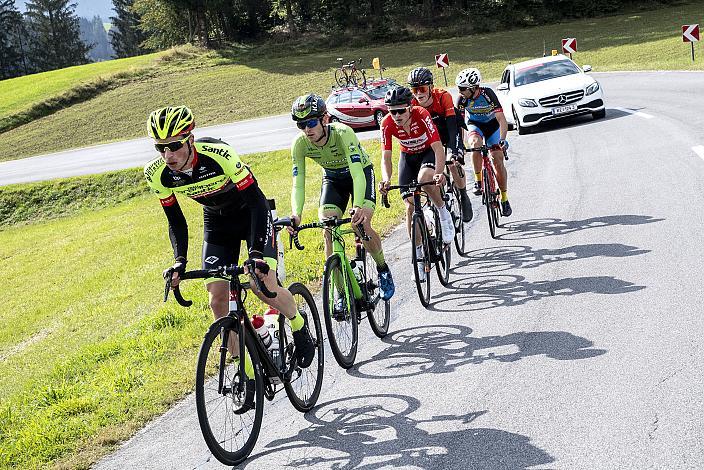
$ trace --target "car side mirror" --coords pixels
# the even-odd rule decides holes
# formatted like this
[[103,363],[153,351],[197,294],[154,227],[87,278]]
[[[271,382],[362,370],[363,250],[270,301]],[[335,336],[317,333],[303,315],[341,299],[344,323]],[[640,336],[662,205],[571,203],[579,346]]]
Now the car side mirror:
[[592,71],[592,69],[591,65],[585,65],[581,68],[583,68],[584,73]]
[[508,91],[509,87],[508,83],[502,83],[498,85],[497,88],[498,91]]
[[362,97],[363,98],[359,98],[358,102],[361,103],[369,103],[369,102],[366,98]]

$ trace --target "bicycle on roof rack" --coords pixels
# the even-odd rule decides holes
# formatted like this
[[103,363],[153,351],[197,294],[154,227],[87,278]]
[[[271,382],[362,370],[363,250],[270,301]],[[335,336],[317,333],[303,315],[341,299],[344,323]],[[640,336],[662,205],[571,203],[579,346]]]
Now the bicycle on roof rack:
[[366,87],[367,79],[365,70],[356,66],[361,65],[362,59],[360,58],[356,61],[353,60],[346,63],[344,62],[343,58],[339,57],[336,59],[341,65],[334,71],[335,82],[339,87],[352,86],[357,86]]

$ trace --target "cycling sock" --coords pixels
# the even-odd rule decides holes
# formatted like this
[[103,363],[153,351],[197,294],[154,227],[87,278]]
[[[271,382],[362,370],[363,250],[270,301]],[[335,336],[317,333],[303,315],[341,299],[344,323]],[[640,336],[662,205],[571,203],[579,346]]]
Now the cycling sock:
[[304,325],[304,320],[302,316],[298,313],[296,313],[295,317],[289,320],[292,332],[294,332],[298,331],[302,329]]
[[481,182],[482,178],[482,176],[481,172],[476,172],[474,173],[475,179],[475,181],[480,182]]
[[385,257],[384,259],[383,249],[380,248],[377,253],[369,251],[370,254],[374,260],[378,268],[384,267],[386,266]]
[[447,209],[445,205],[441,206],[443,207],[438,208],[439,210],[439,216],[441,220],[445,221],[449,219],[451,219],[451,215]]
[[422,258],[423,256],[423,248],[421,244],[420,246],[416,246],[416,254],[418,258]]
[[501,190],[501,202],[506,202],[508,199],[507,190]]
[[[249,354],[245,349],[245,373],[249,379],[254,379],[254,374],[253,365]],[[237,358],[234,358],[235,364],[235,368],[239,367],[239,357],[235,357]]]

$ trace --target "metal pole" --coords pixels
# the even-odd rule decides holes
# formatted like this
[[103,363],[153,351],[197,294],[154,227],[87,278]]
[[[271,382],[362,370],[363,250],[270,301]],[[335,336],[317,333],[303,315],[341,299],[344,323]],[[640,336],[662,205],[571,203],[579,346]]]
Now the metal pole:
[[445,67],[442,68],[444,77],[445,84],[446,88],[448,85],[445,69]]
[[692,59],[693,63],[695,60],[694,43],[695,42],[690,42],[691,46],[691,51]]

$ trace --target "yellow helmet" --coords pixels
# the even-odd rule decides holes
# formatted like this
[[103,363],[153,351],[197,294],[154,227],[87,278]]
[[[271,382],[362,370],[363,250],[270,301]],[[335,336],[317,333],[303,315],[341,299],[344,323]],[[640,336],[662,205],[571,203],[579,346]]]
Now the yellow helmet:
[[150,114],[147,124],[149,137],[156,139],[165,139],[171,137],[189,133],[195,126],[195,121],[191,110],[185,106],[176,106],[172,107],[165,107],[154,111]]

